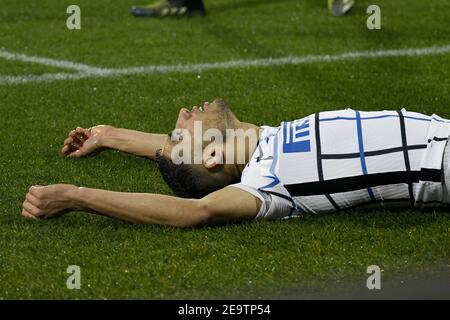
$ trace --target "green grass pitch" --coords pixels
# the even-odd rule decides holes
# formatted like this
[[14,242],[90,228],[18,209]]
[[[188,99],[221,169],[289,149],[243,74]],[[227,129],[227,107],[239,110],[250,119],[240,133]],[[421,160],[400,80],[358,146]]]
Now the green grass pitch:
[[[269,67],[213,70],[198,73],[143,75],[7,85],[0,85],[0,299],[85,299],[143,298],[148,299],[214,298],[298,298],[321,297],[331,290],[346,292],[352,289],[366,292],[367,265],[380,265],[385,291],[399,286],[411,278],[450,273],[450,212],[393,211],[351,212],[333,215],[309,216],[286,222],[256,222],[222,227],[181,230],[169,227],[136,226],[97,216],[73,213],[56,220],[30,222],[20,216],[22,201],[29,186],[35,184],[67,183],[119,191],[170,193],[152,162],[113,151],[82,159],[65,159],[58,153],[68,132],[75,127],[107,124],[151,132],[167,132],[173,127],[178,109],[218,97],[226,99],[239,118],[258,124],[274,124],[318,111],[348,107],[365,110],[402,108],[450,118],[450,54],[432,56],[392,57]],[[68,0],[2,0],[0,12],[0,46],[3,50],[112,68],[151,65],[197,63],[275,57],[333,54],[357,51],[444,46],[450,44],[450,4],[447,0],[375,1],[359,0],[349,16],[338,18],[328,15],[325,0],[205,0],[209,16],[204,18],[155,20],[134,19],[127,10],[135,2],[122,0],[76,0],[81,9],[82,30],[68,31],[66,25]],[[37,64],[0,59],[0,76],[38,75],[68,71]],[[382,8],[382,30],[369,31],[366,27],[366,7],[374,2]],[[68,290],[66,269],[70,265],[81,266],[82,290]]]

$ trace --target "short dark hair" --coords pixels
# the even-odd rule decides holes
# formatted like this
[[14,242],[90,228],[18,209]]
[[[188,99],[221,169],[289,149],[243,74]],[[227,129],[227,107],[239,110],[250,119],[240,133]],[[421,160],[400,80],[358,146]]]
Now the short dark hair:
[[239,179],[235,179],[231,177],[223,179],[214,178],[212,175],[194,169],[193,165],[181,164],[174,164],[173,162],[162,155],[162,150],[158,150],[155,158],[157,166],[165,181],[177,196],[185,198],[202,198],[210,193],[223,188],[230,184],[239,182]]

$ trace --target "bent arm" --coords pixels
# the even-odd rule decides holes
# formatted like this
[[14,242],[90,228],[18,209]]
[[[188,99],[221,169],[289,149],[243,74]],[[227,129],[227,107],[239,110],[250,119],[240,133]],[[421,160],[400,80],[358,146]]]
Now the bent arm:
[[82,157],[87,155],[102,147],[110,148],[130,153],[135,155],[147,157],[151,159],[155,159],[156,151],[162,148],[168,135],[147,133],[138,131],[112,127],[108,125],[99,125],[88,129],[78,127],[70,132],[68,138],[64,141],[64,145],[61,151],[65,155],[71,157]]

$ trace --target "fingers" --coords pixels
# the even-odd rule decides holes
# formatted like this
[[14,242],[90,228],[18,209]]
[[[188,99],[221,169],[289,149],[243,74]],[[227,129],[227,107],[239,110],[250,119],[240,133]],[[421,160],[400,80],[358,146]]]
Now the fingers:
[[42,193],[41,189],[44,188],[41,186],[31,186],[29,190],[25,197],[25,199],[22,206],[23,206],[22,215],[28,218],[33,218],[35,219],[44,215],[43,207],[45,205],[41,198],[42,198]]
[[64,141],[64,145],[61,151],[64,155],[69,155],[81,148],[86,140],[89,139],[90,133],[88,129],[80,128],[82,127],[78,127],[74,130],[72,130],[69,134],[68,138]]
[[40,202],[43,196],[43,192],[41,189],[45,188],[45,187],[37,185],[33,186],[31,186],[28,191],[25,198],[31,203],[37,207],[41,206],[40,205]]
[[37,197],[33,195],[29,192],[29,194],[28,192],[25,198],[29,203],[36,207],[39,207],[40,205],[40,201]]
[[77,158],[83,156],[84,154],[80,151],[82,150],[76,150],[67,155],[69,157],[73,157]]
[[78,127],[77,129],[72,131],[71,134],[72,139],[73,137],[73,142],[82,145],[89,137],[87,133],[85,132],[88,130]]
[[71,144],[77,147],[81,147],[83,143],[87,138],[85,135],[77,133],[76,131],[72,131],[69,135],[69,136],[66,140],[68,144]]
[[28,193],[29,193],[34,196],[37,197],[38,195],[39,190],[44,187],[39,185],[34,185],[29,188]]
[[41,210],[30,203],[29,201],[25,200],[23,203],[23,213],[25,210],[25,213],[34,217],[36,217],[40,216],[41,212]]
[[67,145],[64,145],[64,146],[61,151],[64,155],[68,155],[72,152],[74,151],[71,150],[71,146]]
[[77,135],[79,135],[81,139],[85,140],[89,138],[90,136],[90,129],[86,129],[79,127],[78,126],[75,130],[75,133],[76,131]]
[[37,220],[37,217],[34,216],[25,209],[23,209],[21,213],[21,215],[25,217],[26,218]]
[[64,140],[64,144],[67,145],[72,143],[74,139],[72,135],[68,135],[70,136]]
[[75,133],[70,132],[69,137],[64,141],[64,145],[61,151],[64,155],[68,155],[73,152],[77,150],[82,144],[75,136]]
[[73,152],[68,155],[70,157],[82,157],[91,153],[95,150],[99,148],[99,147],[95,138],[91,138],[87,140],[86,140],[82,147],[77,150]]
[[71,138],[67,138],[64,143],[64,145],[61,151],[64,155],[68,156],[69,155],[80,148],[82,148],[82,143],[78,142],[80,141],[75,141]]
[[69,146],[73,146],[78,147],[75,145],[80,143],[80,141],[79,140],[75,140],[72,136],[69,136],[64,142],[65,147],[66,145]]

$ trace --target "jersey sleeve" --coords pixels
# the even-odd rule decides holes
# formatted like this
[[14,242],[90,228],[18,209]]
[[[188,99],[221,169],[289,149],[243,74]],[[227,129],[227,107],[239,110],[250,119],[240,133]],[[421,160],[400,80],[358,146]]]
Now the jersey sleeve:
[[277,220],[290,218],[295,211],[292,202],[284,198],[282,198],[272,194],[241,183],[240,183],[229,186],[230,187],[235,187],[250,193],[251,194],[261,200],[261,207],[255,219]]

